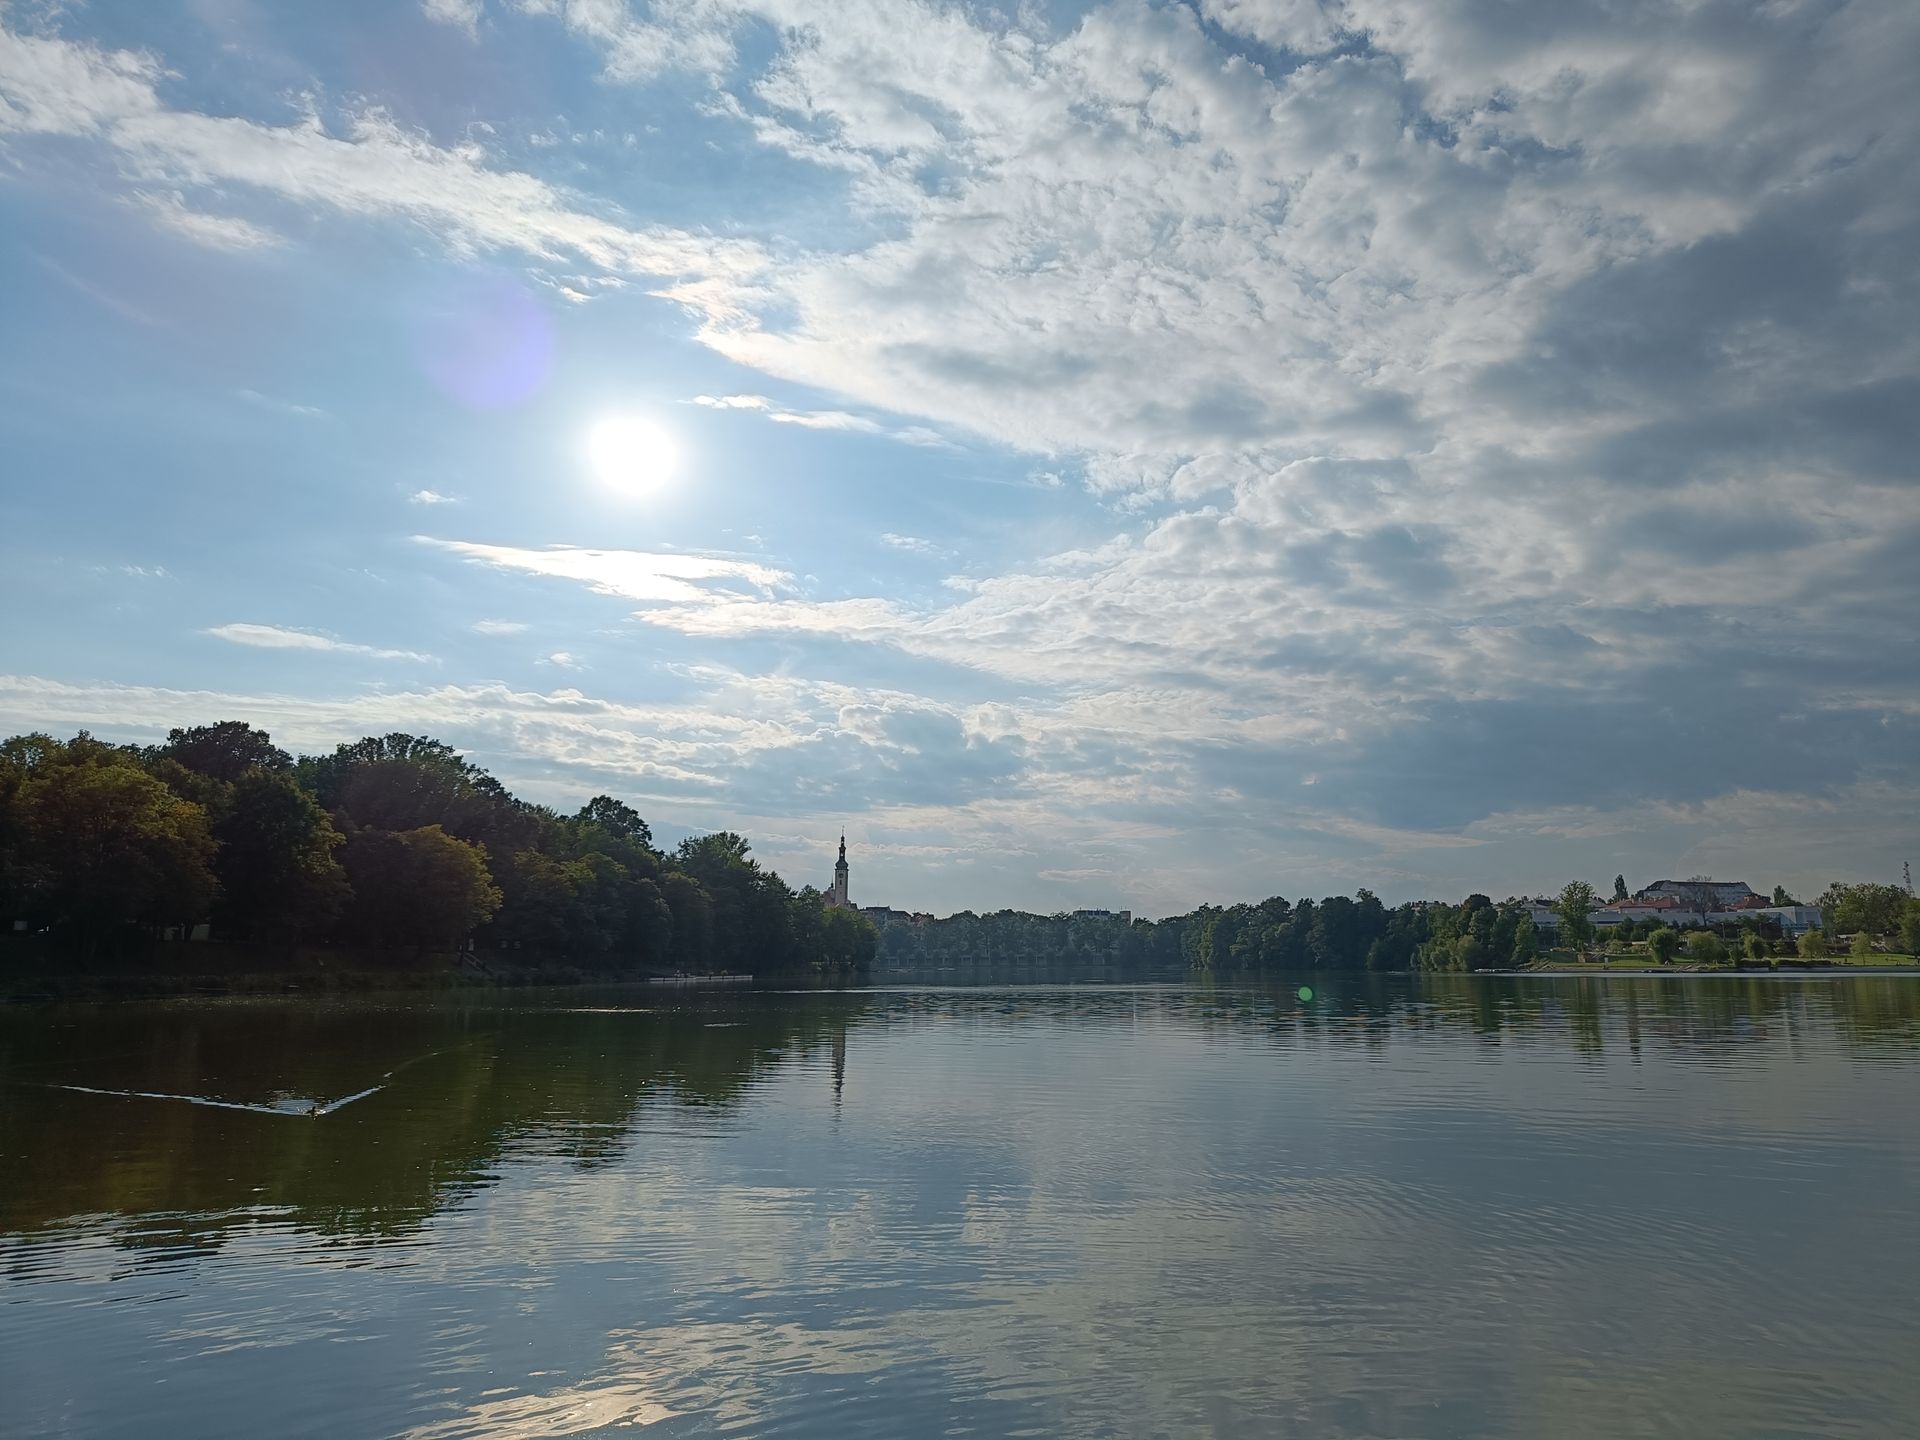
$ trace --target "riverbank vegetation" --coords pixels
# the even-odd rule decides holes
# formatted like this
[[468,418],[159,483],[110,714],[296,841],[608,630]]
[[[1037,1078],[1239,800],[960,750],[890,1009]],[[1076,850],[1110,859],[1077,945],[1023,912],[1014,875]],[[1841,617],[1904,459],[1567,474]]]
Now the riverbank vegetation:
[[795,890],[752,857],[748,840],[730,831],[689,838],[671,853],[655,848],[648,823],[628,804],[603,794],[568,816],[515,798],[494,778],[439,741],[402,734],[371,737],[297,760],[244,721],[172,730],[163,745],[140,747],[30,733],[0,742],[0,923],[57,954],[89,960],[149,950],[166,937],[195,935],[248,947],[337,945],[383,955],[461,954],[480,972],[555,956],[600,973],[668,971],[846,975],[865,968],[875,951],[874,928],[856,912],[828,908],[812,887]]

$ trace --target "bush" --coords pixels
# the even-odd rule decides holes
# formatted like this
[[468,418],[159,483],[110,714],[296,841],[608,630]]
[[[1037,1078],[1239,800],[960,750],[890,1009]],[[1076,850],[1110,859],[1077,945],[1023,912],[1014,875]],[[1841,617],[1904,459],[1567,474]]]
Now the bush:
[[1650,932],[1647,938],[1648,947],[1657,962],[1663,965],[1672,963],[1679,949],[1680,937],[1677,931],[1664,927],[1657,927]]
[[1767,942],[1758,934],[1749,932],[1743,942],[1743,952],[1746,958],[1753,960],[1763,960],[1769,958],[1770,948]]
[[1798,944],[1798,954],[1804,958],[1825,958],[1828,953],[1827,943],[1823,933],[1819,930],[1810,930],[1800,937]]
[[1864,930],[1854,935],[1850,948],[1853,955],[1857,957],[1870,955],[1874,952],[1871,938]]

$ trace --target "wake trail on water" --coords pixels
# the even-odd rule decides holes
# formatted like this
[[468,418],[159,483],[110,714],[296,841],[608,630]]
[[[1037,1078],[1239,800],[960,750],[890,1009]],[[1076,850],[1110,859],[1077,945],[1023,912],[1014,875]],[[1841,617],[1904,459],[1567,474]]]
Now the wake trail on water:
[[285,1117],[318,1118],[335,1113],[349,1105],[383,1091],[396,1074],[445,1052],[436,1050],[402,1063],[382,1075],[379,1083],[330,1101],[294,1099],[278,1104],[234,1101],[199,1095],[99,1087],[68,1083],[47,1083],[46,1088],[79,1093],[127,1098],[142,1098],[175,1101],[209,1107]]

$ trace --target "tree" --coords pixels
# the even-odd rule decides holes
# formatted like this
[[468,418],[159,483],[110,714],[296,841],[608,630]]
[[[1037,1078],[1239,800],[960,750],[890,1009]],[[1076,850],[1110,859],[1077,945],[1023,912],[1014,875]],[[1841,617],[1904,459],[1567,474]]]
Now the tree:
[[482,847],[451,836],[437,824],[400,832],[364,829],[348,837],[343,859],[355,896],[346,917],[349,930],[357,939],[376,945],[451,946],[489,918],[501,904],[501,894],[492,882]]
[[1703,964],[1716,965],[1723,963],[1727,957],[1726,947],[1719,938],[1710,931],[1703,931],[1692,935],[1687,945],[1692,958]]
[[344,840],[320,805],[296,783],[288,769],[256,765],[234,780],[225,813],[215,823],[212,831],[221,848],[213,866],[223,892],[214,909],[215,926],[222,938],[265,939],[280,936],[296,938],[328,930],[350,897],[346,874],[336,855]]
[[208,726],[172,729],[159,753],[198,773],[229,783],[237,782],[249,769],[289,770],[293,764],[290,755],[272,744],[270,735],[241,721],[224,721]]
[[1612,900],[1616,903],[1628,899],[1628,891],[1623,874],[1617,874],[1614,880]]
[[1530,965],[1537,957],[1539,952],[1538,932],[1530,917],[1523,915],[1521,922],[1515,926],[1511,959],[1516,968]]
[[1864,932],[1874,936],[1891,935],[1899,926],[1901,917],[1910,898],[1900,887],[1875,883],[1845,884],[1835,882],[1817,900],[1825,927],[1839,933]]
[[1654,929],[1647,937],[1648,948],[1660,965],[1672,964],[1680,948],[1681,938],[1678,932],[1671,928],[1662,926]]
[[1682,882],[1680,899],[1685,907],[1698,913],[1704,919],[1721,908],[1720,894],[1714,881],[1703,875],[1695,875]]
[[1795,906],[1799,903],[1787,891],[1784,886],[1776,884],[1773,888],[1772,895],[1772,904],[1776,906]]
[[1874,953],[1874,949],[1871,936],[1863,930],[1854,934],[1851,944],[1851,953],[1857,957],[1869,956]]
[[1747,959],[1764,960],[1770,956],[1770,948],[1766,940],[1756,931],[1748,931],[1743,940],[1743,952]]
[[1909,900],[1903,909],[1900,927],[1900,939],[1903,951],[1910,956],[1920,956],[1920,900]]
[[1829,954],[1828,946],[1824,933],[1818,929],[1811,929],[1800,936],[1798,943],[1798,952],[1800,956],[1808,958],[1824,958]]
[[648,848],[652,847],[652,835],[647,822],[631,807],[611,796],[599,795],[592,799],[576,813],[574,818],[580,822],[597,826],[613,836]]
[[27,904],[27,880],[25,870],[30,861],[20,832],[22,823],[17,802],[18,791],[36,769],[59,758],[65,748],[49,734],[35,733],[11,737],[0,744],[0,923],[22,916]]
[[1594,932],[1591,913],[1596,906],[1596,898],[1592,887],[1586,882],[1577,880],[1568,883],[1563,889],[1554,906],[1559,922],[1559,935],[1564,942],[1578,949],[1588,944]]
[[14,799],[23,864],[19,866],[29,913],[47,922],[67,925],[91,946],[115,927],[131,923],[188,925],[205,917],[216,890],[211,864],[216,850],[205,813],[130,763],[37,763],[19,784]]
[[698,881],[685,873],[671,872],[663,877],[660,888],[671,919],[671,955],[676,966],[684,971],[694,973],[705,972],[712,963],[714,934],[712,898]]

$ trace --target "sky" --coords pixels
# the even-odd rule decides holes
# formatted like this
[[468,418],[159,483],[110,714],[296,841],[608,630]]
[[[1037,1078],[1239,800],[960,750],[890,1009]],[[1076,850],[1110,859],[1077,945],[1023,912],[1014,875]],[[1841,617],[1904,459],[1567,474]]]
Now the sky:
[[1892,881],[1920,849],[1920,183],[1920,10],[1906,0],[1210,0],[985,6],[914,0],[91,0],[0,1],[0,727],[154,741],[172,726],[246,718],[298,753],[393,729],[445,738],[521,795],[569,810],[602,791],[633,802],[663,839],[734,828],[792,882],[825,885],[844,825],[857,902],[933,910],[1115,906],[1155,915],[1270,894],[1456,898],[1705,873],[1810,892],[1835,879]]

